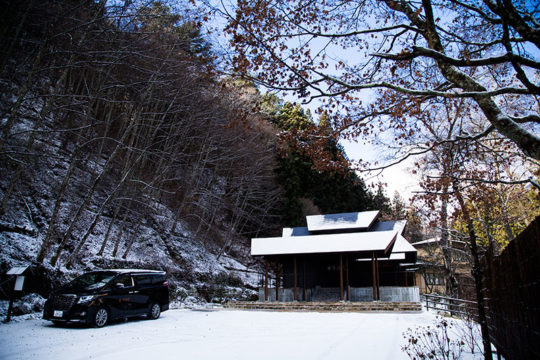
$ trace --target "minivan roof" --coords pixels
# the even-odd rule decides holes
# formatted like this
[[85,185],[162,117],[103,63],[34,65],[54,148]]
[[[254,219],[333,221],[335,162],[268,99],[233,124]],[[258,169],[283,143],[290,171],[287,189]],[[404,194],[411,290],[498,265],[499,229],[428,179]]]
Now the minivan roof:
[[147,273],[166,274],[164,273],[166,272],[157,270],[139,269],[104,269],[102,270],[95,270],[98,271],[104,271],[120,273]]

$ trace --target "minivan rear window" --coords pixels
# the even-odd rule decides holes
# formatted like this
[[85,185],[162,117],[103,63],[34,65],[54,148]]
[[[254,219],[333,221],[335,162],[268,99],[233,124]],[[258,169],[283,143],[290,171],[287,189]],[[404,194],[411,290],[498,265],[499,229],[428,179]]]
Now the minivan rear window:
[[162,283],[166,281],[166,276],[161,274],[157,274],[152,276],[152,284],[158,284]]
[[152,282],[151,276],[147,275],[137,275],[139,276],[135,276],[135,282],[139,285],[150,285]]

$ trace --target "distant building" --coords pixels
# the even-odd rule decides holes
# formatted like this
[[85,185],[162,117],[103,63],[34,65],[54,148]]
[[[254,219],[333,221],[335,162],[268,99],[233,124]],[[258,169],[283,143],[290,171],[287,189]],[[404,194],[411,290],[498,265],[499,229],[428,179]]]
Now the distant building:
[[453,295],[465,299],[474,299],[474,283],[471,274],[471,268],[469,256],[468,244],[458,240],[449,240],[447,245],[451,260],[450,263],[445,265],[445,260],[443,256],[441,240],[438,236],[411,244],[418,252],[416,283],[419,288],[420,294],[437,294],[452,295],[447,293],[447,282],[449,278],[448,272],[451,271],[457,283],[457,294]]
[[412,244],[413,247],[417,249],[418,262],[417,260],[418,270],[416,273],[416,283],[419,288],[420,294],[430,294],[434,293],[439,294],[445,294],[446,290],[446,276],[443,262],[442,253],[440,249],[440,238],[432,238],[426,240],[420,241]]
[[[285,228],[281,237],[263,238],[253,238],[251,244],[251,255],[257,257],[262,257],[266,263],[266,272],[259,291],[259,299],[269,301],[395,301],[419,301],[419,291],[415,284],[415,276],[417,252],[402,235],[406,224],[406,220],[390,221],[378,221],[379,211],[367,211],[350,213],[307,216],[307,227]],[[279,276],[274,281],[274,287],[270,289],[269,269]]]

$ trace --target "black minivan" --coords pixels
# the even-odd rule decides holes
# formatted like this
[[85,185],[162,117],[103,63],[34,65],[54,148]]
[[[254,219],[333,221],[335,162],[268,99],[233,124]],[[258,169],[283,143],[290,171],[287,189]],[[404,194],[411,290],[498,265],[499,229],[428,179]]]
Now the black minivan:
[[84,322],[92,326],[101,327],[105,326],[110,320],[145,315],[150,319],[158,319],[161,313],[169,309],[169,297],[168,284],[165,272],[152,270],[116,269],[87,272],[52,293],[45,304],[43,318],[57,324],[72,321]]

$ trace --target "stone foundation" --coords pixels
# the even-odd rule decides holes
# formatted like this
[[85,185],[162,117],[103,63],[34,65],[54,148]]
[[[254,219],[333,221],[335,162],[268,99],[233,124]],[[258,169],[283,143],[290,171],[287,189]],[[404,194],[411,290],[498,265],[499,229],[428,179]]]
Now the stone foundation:
[[284,311],[325,312],[375,312],[379,311],[390,312],[421,312],[422,308],[421,304],[416,302],[261,302],[228,302],[223,307],[228,309],[249,310]]

